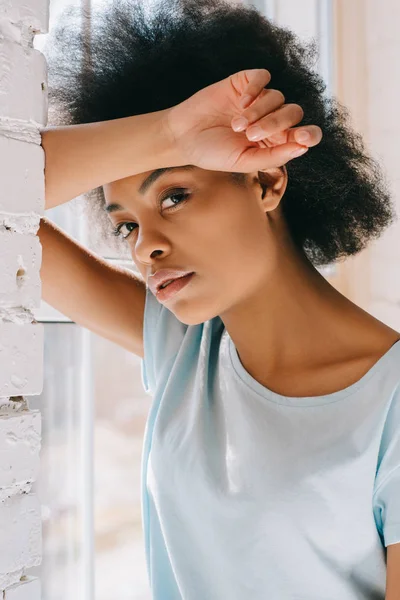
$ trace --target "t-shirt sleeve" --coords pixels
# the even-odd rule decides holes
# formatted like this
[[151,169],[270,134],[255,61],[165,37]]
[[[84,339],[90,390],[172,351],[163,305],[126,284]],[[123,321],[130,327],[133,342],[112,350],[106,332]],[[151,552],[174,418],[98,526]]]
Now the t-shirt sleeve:
[[186,333],[188,326],[180,321],[168,308],[159,302],[147,286],[143,327],[143,336],[144,356],[141,362],[141,369],[142,383],[146,393],[153,396],[161,379],[167,372],[169,366],[178,352]]
[[400,383],[395,390],[385,422],[380,447],[373,499],[373,510],[377,528],[385,547],[400,542]]

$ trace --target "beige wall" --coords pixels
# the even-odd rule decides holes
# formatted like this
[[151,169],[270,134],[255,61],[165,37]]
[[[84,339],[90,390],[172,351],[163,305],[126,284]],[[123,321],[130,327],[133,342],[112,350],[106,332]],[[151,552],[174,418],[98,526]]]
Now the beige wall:
[[[397,213],[400,214],[400,181],[397,161],[400,124],[396,116],[396,109],[400,96],[400,77],[398,63],[400,52],[400,39],[398,35],[398,25],[400,21],[400,6],[396,0],[335,0],[336,89],[338,98],[350,109],[354,126],[363,136],[370,152],[384,167],[393,195]],[[377,318],[395,329],[400,330],[400,226],[398,219],[378,240],[371,243],[368,248],[357,256],[346,261],[342,268],[341,291]]]
[[[397,106],[400,95],[400,75],[398,65],[400,53],[400,37],[397,32],[400,21],[400,3],[396,0],[332,0],[334,11],[333,27],[334,35],[334,61],[333,93],[349,109],[353,126],[363,137],[369,151],[384,167],[392,192],[398,216],[400,213],[400,170],[397,164],[397,141],[400,131],[400,125],[396,117]],[[364,251],[338,264],[334,275],[326,277],[335,287],[354,302],[394,329],[400,330],[400,224],[397,220],[377,241],[370,242]],[[317,16],[319,0],[264,0],[265,9],[270,9],[276,22],[292,29],[304,39],[318,34]],[[263,2],[258,0],[257,7]]]

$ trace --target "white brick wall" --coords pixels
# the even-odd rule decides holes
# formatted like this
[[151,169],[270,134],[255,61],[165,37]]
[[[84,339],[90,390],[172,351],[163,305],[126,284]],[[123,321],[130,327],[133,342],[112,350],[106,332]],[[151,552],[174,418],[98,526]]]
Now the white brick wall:
[[35,321],[32,310],[40,306],[41,288],[40,282],[41,246],[36,235],[44,208],[44,156],[39,129],[47,124],[47,72],[44,56],[32,47],[34,34],[48,32],[49,12],[49,0],[14,0],[0,5],[0,183],[2,192],[0,196],[0,599],[5,600],[41,600],[41,591],[39,579],[25,575],[26,569],[41,564],[41,512],[39,500],[32,487],[38,471],[41,427],[40,412],[29,410],[28,396],[41,394],[43,378],[43,326]]

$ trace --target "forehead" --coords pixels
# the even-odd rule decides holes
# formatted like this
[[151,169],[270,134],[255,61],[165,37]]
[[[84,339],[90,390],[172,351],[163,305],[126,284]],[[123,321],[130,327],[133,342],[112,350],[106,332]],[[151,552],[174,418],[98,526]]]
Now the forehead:
[[199,176],[203,179],[226,179],[232,175],[227,172],[211,171],[192,165],[185,165],[174,167],[166,167],[144,172],[108,183],[103,185],[104,193],[107,205],[118,197],[122,198],[127,192],[131,196],[133,192],[137,197],[144,196],[156,182],[169,174],[177,173],[178,174],[183,174],[187,173]]
[[139,196],[143,196],[159,178],[169,173],[180,172],[192,172],[200,169],[193,165],[182,165],[184,166],[172,167],[166,167],[142,173],[108,183],[103,185],[104,194],[107,202],[108,199],[115,194],[123,194],[128,188],[131,192],[132,188],[137,192]]

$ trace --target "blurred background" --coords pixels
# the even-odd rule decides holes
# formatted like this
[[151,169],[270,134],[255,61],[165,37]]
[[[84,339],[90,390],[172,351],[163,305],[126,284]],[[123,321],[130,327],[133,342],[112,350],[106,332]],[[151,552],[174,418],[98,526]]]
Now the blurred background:
[[[36,319],[45,323],[45,373],[43,394],[29,399],[30,407],[41,409],[43,422],[41,471],[35,486],[42,505],[43,535],[43,560],[41,565],[28,573],[41,577],[44,600],[146,600],[151,598],[146,570],[141,516],[140,475],[143,436],[151,399],[144,391],[141,382],[140,358],[84,329],[43,302],[41,308],[35,312]],[[291,28],[303,39],[315,38],[319,46],[320,58],[315,68],[325,79],[328,94],[337,95],[350,109],[354,125],[363,135],[373,154],[386,166],[395,196],[399,185],[397,166],[394,161],[396,132],[390,126],[396,95],[389,65],[397,65],[395,47],[398,43],[395,29],[396,15],[382,16],[382,11],[367,0],[257,0],[253,2],[242,0],[256,7],[279,24]],[[339,265],[328,266],[321,271],[337,289],[390,326],[400,330],[400,293],[392,286],[395,263],[400,264],[399,233],[397,225],[361,254]],[[75,203],[68,203],[47,211],[45,215],[75,238],[110,261],[136,271],[132,261],[112,254],[109,249],[100,247],[91,239],[90,229]],[[50,29],[67,3],[79,4],[87,10],[99,2],[85,0],[50,0]],[[46,34],[36,36],[34,48],[42,50]],[[380,7],[387,1],[400,19],[399,9],[394,0],[382,0]]]

